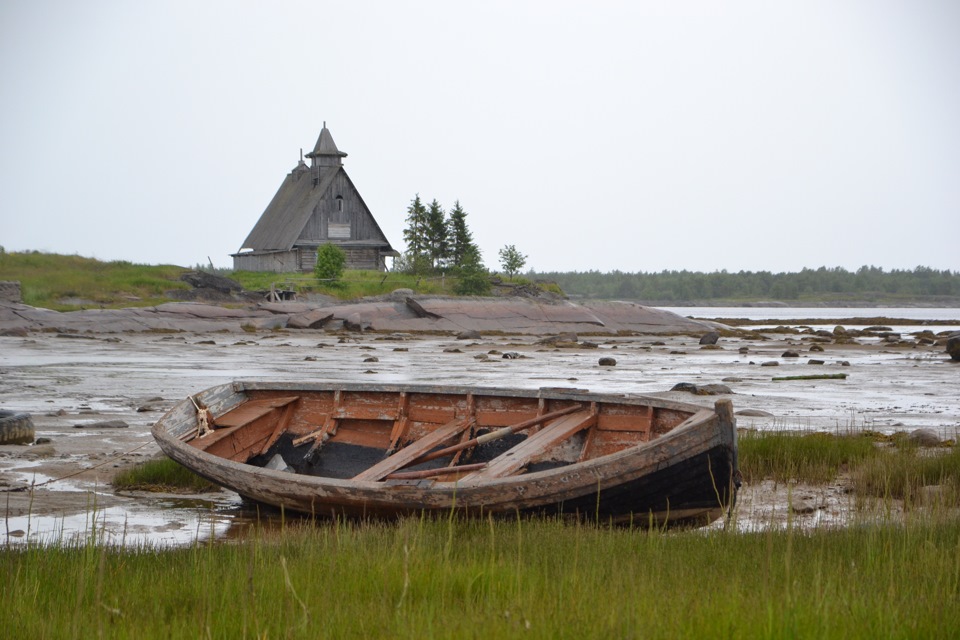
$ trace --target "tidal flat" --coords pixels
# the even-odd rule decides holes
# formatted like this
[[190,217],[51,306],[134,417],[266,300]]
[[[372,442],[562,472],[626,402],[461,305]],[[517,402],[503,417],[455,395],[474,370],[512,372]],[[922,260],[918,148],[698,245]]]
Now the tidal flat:
[[[954,391],[958,367],[937,344],[924,344],[905,332],[899,340],[868,338],[840,342],[811,340],[807,334],[764,329],[763,333],[722,335],[716,345],[701,345],[697,335],[647,336],[578,336],[578,341],[553,344],[531,336],[486,335],[472,341],[449,336],[294,330],[252,332],[79,334],[32,333],[25,337],[0,337],[0,399],[3,407],[32,413],[40,443],[29,446],[0,446],[1,489],[28,489],[2,494],[8,543],[86,535],[93,526],[117,541],[179,544],[234,537],[250,525],[249,510],[235,494],[221,492],[192,496],[114,492],[109,480],[120,469],[158,454],[148,430],[162,412],[189,394],[234,379],[356,381],[402,383],[434,383],[496,387],[573,387],[605,392],[661,395],[710,407],[718,397],[731,397],[742,430],[844,433],[863,429],[885,434],[928,428],[943,440],[956,440],[960,425],[960,399]],[[806,526],[841,524],[849,519],[854,499],[839,485],[812,487],[758,480],[745,486],[738,505],[738,527],[754,529],[791,523]],[[671,390],[677,384],[725,385],[730,391],[717,397]],[[790,502],[798,495],[823,495],[812,510],[792,508]],[[820,374],[846,374],[846,378],[810,378]],[[600,358],[613,358],[615,365],[600,366]]]

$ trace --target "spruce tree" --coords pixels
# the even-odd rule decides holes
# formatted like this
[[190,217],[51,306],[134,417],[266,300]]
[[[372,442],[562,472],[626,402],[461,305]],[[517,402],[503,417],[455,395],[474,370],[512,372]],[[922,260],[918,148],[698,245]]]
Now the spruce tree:
[[448,232],[444,210],[435,198],[431,203],[426,214],[425,231],[425,252],[429,256],[432,267],[437,270],[442,269],[448,260],[449,247]]
[[467,214],[457,200],[449,214],[448,222],[450,243],[450,261],[456,269],[464,266],[466,257],[469,252],[474,251],[479,255],[479,251],[474,243],[472,234],[467,225],[466,218]]
[[429,256],[427,252],[427,211],[417,193],[407,209],[407,226],[403,232],[403,238],[407,248],[402,261],[405,266],[404,270],[413,273],[424,273],[429,263]]

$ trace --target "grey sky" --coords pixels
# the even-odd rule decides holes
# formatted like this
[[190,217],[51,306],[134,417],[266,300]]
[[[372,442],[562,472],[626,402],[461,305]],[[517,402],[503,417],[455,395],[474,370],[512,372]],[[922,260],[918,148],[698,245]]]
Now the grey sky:
[[346,169],[395,248],[401,249],[406,207],[416,192],[449,208],[459,198],[488,266],[497,267],[497,249],[514,243],[535,270],[659,271],[663,269],[792,271],[817,266],[960,269],[960,1],[652,2],[402,2],[169,2],[4,0],[0,5],[0,242],[9,252],[32,249],[146,263],[226,266],[303,150],[310,151],[325,120],[345,158]]

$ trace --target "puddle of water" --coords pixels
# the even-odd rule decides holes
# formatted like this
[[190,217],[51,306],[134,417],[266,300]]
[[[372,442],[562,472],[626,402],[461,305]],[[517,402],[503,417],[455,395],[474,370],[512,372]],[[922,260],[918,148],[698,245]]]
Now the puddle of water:
[[237,526],[237,513],[240,503],[239,495],[224,493],[224,497],[215,501],[192,499],[168,499],[133,501],[101,508],[96,505],[96,496],[87,493],[88,507],[83,513],[56,515],[30,515],[5,518],[3,532],[8,545],[31,544],[51,545],[96,542],[121,546],[180,546],[224,538],[230,528]]

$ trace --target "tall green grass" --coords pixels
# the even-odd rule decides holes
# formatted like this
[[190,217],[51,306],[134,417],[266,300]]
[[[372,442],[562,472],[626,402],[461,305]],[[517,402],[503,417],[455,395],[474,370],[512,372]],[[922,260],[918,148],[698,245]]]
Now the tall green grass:
[[170,459],[165,457],[144,462],[118,472],[112,480],[113,488],[120,490],[137,490],[200,493],[219,490],[219,487]]
[[792,480],[813,483],[821,483],[833,480],[852,465],[882,454],[870,436],[858,433],[838,435],[819,432],[804,434],[789,432],[770,432],[749,431],[739,434],[738,441],[741,471],[747,483],[769,478],[781,482]]
[[163,551],[146,547],[125,550],[98,545],[10,548],[0,552],[5,573],[0,613],[8,637],[221,638],[676,638],[680,637],[791,638],[951,637],[960,625],[960,522],[915,520],[904,526],[869,526],[804,534],[794,530],[745,534],[722,532],[669,534],[561,523],[553,520],[476,521],[412,519],[386,524],[325,523],[288,526],[280,533],[257,532],[243,544],[212,544]]
[[746,482],[753,483],[766,479],[782,482],[796,481],[811,484],[822,484],[845,477],[858,496],[902,500],[907,507],[933,501],[940,504],[960,506],[960,449],[955,446],[928,449],[916,446],[902,433],[887,437],[871,432],[852,432],[842,434],[818,433],[801,434],[788,432],[743,432],[738,439],[741,471]]

